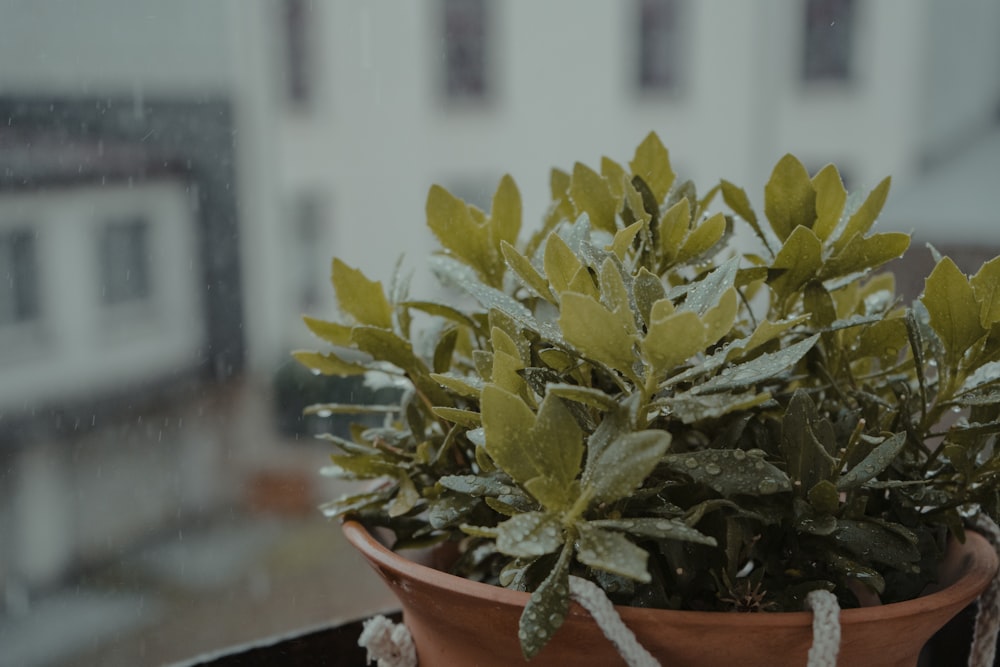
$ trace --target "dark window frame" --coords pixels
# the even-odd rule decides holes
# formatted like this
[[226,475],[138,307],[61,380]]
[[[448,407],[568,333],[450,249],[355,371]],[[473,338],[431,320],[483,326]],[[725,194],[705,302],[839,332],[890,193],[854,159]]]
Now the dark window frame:
[[858,6],[854,0],[803,0],[803,36],[801,70],[801,80],[806,83],[827,82],[849,82],[853,79],[856,17]]
[[443,91],[447,101],[486,101],[491,97],[493,89],[490,55],[491,49],[491,11],[487,0],[440,0],[440,16],[444,52],[442,65]]
[[29,225],[19,225],[0,230],[0,301],[0,326],[16,326],[39,320],[41,316],[41,302],[39,266],[39,252],[36,232]]

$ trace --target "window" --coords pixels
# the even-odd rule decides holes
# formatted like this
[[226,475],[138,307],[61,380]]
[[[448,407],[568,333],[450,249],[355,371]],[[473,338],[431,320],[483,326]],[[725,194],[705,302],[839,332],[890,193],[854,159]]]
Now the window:
[[851,67],[852,31],[854,0],[806,0],[805,9],[805,33],[803,63],[803,80],[808,81],[847,81],[850,77]]
[[486,0],[443,0],[444,40],[445,92],[449,99],[482,99],[489,93],[489,84],[487,72],[487,51],[488,45]]
[[100,260],[102,284],[101,297],[104,304],[111,305],[144,300],[148,298],[151,292],[149,259],[150,255],[149,238],[149,223],[142,219],[134,219],[126,221],[111,223],[105,226],[100,235]]
[[323,242],[323,232],[325,209],[323,198],[313,193],[306,193],[294,199],[292,215],[295,244],[289,262],[290,269],[289,274],[295,282],[293,286],[297,300],[296,307],[307,313],[318,307],[328,284],[326,280],[329,268],[328,249]]
[[639,33],[639,63],[638,72],[640,89],[644,91],[669,91],[675,89],[678,83],[680,58],[680,31],[678,17],[678,0],[639,0],[638,5]]
[[0,232],[0,326],[21,323],[37,319],[39,312],[36,238],[33,232],[24,229]]
[[310,22],[311,3],[306,0],[283,0],[282,17],[284,32],[285,80],[287,98],[293,105],[306,105],[312,96],[313,59],[312,54],[313,43]]

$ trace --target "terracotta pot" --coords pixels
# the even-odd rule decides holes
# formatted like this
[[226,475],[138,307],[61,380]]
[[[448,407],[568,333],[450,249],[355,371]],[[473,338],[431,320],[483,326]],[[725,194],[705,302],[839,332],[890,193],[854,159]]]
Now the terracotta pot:
[[[530,595],[461,578],[409,561],[383,546],[359,523],[347,520],[342,531],[392,589],[402,605],[404,620],[416,643],[420,667],[507,667],[520,664],[586,667],[625,665],[623,661],[586,612],[575,603],[553,640],[529,663],[523,659],[517,637],[518,618]],[[812,640],[810,612],[744,614],[678,611],[617,607],[619,614],[641,642],[665,667],[804,667]],[[941,568],[943,589],[907,602],[842,611],[842,639],[839,664],[872,667],[915,667],[921,648],[936,631],[980,594],[997,572],[998,558],[992,546],[978,534],[969,533],[965,544],[953,543]]]

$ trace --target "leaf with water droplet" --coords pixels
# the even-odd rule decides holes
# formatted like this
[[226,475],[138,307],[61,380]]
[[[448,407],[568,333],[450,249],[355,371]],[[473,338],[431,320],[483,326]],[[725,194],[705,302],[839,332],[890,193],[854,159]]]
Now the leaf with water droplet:
[[645,583],[651,580],[647,567],[648,553],[619,533],[601,529],[587,522],[577,523],[579,534],[576,544],[577,559],[583,564]]
[[836,488],[841,491],[845,491],[861,487],[889,467],[902,450],[906,442],[906,433],[896,433],[886,439],[876,447],[855,466],[840,476],[836,483]]
[[567,544],[563,549],[554,567],[530,597],[520,617],[518,635],[524,657],[529,659],[536,655],[548,642],[561,625],[569,611],[569,565],[573,551],[571,545]]
[[747,362],[730,367],[730,373],[717,375],[691,391],[692,394],[714,393],[736,389],[743,389],[787,372],[813,347],[820,335],[816,334],[776,352],[763,354]]
[[[791,481],[783,471],[763,459],[743,453],[741,458],[734,457],[733,450],[723,449],[709,449],[681,454],[671,454],[664,457],[663,461],[670,469],[690,477],[694,482],[706,485],[726,497],[743,494],[756,495],[767,495],[792,490]],[[696,464],[693,468],[692,461]]]
[[530,512],[517,515],[499,524],[496,530],[496,542],[498,551],[512,557],[536,557],[555,552],[564,543],[562,523],[556,515],[546,512]]
[[658,539],[665,539],[698,543],[713,546],[717,544],[715,538],[704,534],[679,519],[657,518],[632,518],[616,520],[607,519],[590,521],[588,525],[602,529],[621,531],[640,537]]
[[625,497],[637,488],[653,470],[669,446],[670,434],[664,431],[648,430],[623,434],[616,438],[597,456],[592,459],[588,457],[587,465],[582,481],[582,485],[596,502],[610,502]]

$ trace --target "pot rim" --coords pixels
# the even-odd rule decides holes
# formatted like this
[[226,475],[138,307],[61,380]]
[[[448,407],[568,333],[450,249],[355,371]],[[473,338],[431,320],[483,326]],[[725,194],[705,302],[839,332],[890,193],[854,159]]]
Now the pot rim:
[[[877,606],[841,610],[841,623],[864,623],[881,619],[904,617],[919,613],[928,607],[937,607],[977,598],[998,573],[998,553],[983,536],[973,531],[966,531],[966,540],[954,557],[960,560],[954,564],[955,581],[941,589],[910,600]],[[342,523],[342,531],[347,539],[369,562],[408,578],[457,593],[484,599],[497,604],[524,607],[531,594],[463,578],[410,560],[389,549],[377,540],[366,527],[355,519],[345,518]],[[658,609],[615,605],[615,609],[626,622],[632,617],[653,612],[668,614],[678,623],[687,624],[717,623],[720,616],[752,626],[811,626],[813,615],[811,611],[738,614],[721,612]],[[575,602],[570,614],[586,614]]]

